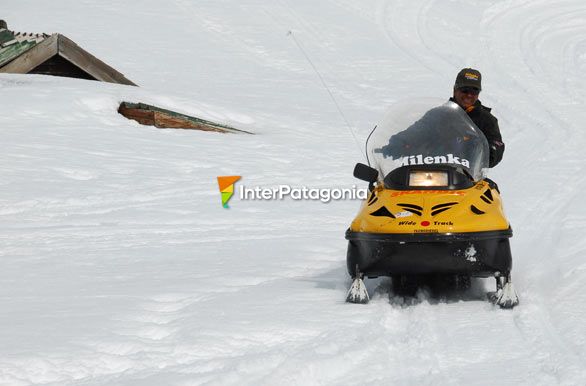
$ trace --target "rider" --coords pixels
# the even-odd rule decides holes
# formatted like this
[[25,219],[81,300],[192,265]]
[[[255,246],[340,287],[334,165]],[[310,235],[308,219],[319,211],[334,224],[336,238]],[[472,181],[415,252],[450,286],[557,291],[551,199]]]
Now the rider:
[[449,99],[456,103],[467,112],[468,115],[477,127],[483,132],[487,139],[490,150],[490,154],[489,167],[495,167],[502,159],[505,147],[500,132],[497,119],[491,113],[491,108],[482,105],[478,97],[481,90],[481,73],[477,70],[470,68],[464,68],[458,73],[453,90],[453,97]]

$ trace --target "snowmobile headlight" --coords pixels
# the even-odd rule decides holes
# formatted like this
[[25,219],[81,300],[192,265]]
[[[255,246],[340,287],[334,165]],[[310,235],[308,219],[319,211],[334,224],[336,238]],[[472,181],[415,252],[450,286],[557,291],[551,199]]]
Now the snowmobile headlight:
[[444,187],[448,186],[448,175],[447,171],[411,171],[409,175],[409,186],[416,187]]

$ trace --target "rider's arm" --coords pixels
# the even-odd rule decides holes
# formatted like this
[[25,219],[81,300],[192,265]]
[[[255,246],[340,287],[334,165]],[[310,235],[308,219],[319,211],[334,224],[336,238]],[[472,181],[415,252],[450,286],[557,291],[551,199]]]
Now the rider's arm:
[[491,116],[491,121],[488,127],[486,134],[489,146],[490,154],[489,167],[494,167],[502,160],[505,148],[505,144],[502,140],[498,123],[498,120],[493,116]]

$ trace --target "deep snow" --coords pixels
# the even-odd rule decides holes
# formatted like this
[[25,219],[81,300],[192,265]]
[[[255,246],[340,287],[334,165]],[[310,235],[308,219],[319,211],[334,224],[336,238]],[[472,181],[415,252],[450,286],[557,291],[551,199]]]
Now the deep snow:
[[[0,370],[0,385],[151,385],[484,384],[579,385],[586,379],[585,208],[580,196],[584,188],[586,97],[586,5],[581,1],[306,1],[144,1],[139,4],[89,0],[40,3],[28,0],[4,5],[2,16],[15,31],[61,32],[141,86],[137,88],[44,76],[0,75]],[[246,186],[349,187],[360,183],[351,176],[354,163],[362,160],[359,148],[312,67],[287,32],[291,30],[314,62],[361,141],[392,103],[407,97],[449,97],[457,70],[471,65],[484,74],[482,101],[495,109],[507,147],[504,160],[490,176],[498,181],[513,229],[514,279],[522,304],[511,312],[501,310],[484,301],[484,292],[492,289],[493,281],[477,281],[470,292],[435,298],[423,290],[415,304],[406,305],[389,293],[388,279],[367,281],[372,300],[366,307],[343,303],[349,282],[345,269],[344,231],[359,208],[358,201],[232,201],[230,210],[222,209],[216,175],[241,175]],[[255,132],[255,136],[154,129],[129,121],[115,112],[120,100],[147,102]]]

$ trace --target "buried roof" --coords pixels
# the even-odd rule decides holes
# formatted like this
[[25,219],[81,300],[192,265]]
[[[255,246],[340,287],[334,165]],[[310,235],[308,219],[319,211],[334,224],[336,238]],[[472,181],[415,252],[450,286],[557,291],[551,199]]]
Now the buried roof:
[[117,71],[83,49],[62,34],[38,34],[14,32],[7,29],[6,23],[0,20],[0,73],[41,74],[93,80],[136,86],[133,82]]
[[142,103],[138,103],[122,102],[119,107],[118,112],[125,117],[136,121],[143,125],[148,125],[160,128],[194,129],[205,131],[211,131],[225,133],[240,133],[253,134],[253,133],[235,128],[225,125],[216,123],[199,118],[190,116],[173,111]]

